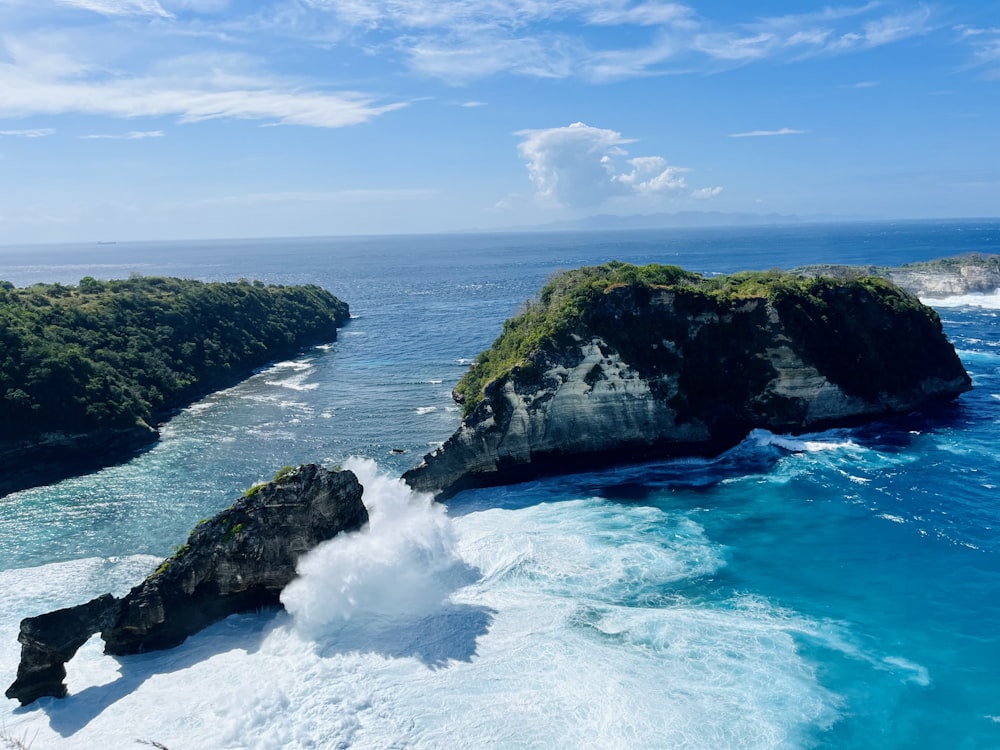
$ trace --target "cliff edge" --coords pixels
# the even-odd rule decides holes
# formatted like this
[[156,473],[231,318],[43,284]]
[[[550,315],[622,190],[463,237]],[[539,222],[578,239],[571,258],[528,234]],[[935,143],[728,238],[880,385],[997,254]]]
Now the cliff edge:
[[601,465],[688,454],[713,455],[736,444],[755,427],[789,433],[852,423],[914,409],[930,401],[951,399],[970,388],[970,379],[942,329],[938,314],[889,281],[863,275],[850,278],[803,277],[777,271],[708,278],[670,266],[635,266],[619,263],[573,270],[552,280],[522,314],[508,321],[492,348],[482,353],[456,387],[455,397],[466,409],[457,433],[402,477],[412,488],[448,496],[467,488],[520,481],[543,474],[578,471]]
[[839,277],[870,275],[885,278],[913,294],[926,299],[975,294],[992,294],[1000,290],[1000,255],[992,254],[969,253],[935,260],[906,264],[894,267],[882,266],[815,265],[796,269],[795,273],[807,275],[823,275]]

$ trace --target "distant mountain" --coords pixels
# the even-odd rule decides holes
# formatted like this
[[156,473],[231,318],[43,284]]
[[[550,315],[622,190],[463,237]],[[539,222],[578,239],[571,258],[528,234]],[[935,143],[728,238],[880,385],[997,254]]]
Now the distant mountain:
[[605,214],[515,228],[526,231],[586,231],[709,227],[734,226],[764,226],[856,220],[860,217],[818,215],[805,217],[792,214],[769,213],[765,214],[693,210],[670,213],[665,212],[649,214],[615,215]]

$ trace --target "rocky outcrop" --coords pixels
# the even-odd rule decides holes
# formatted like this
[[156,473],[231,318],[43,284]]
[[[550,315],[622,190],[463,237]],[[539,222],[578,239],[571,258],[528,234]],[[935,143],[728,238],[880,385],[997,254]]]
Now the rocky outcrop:
[[280,592],[294,577],[299,556],[341,532],[360,529],[369,518],[362,500],[362,488],[353,472],[328,470],[314,464],[282,471],[272,482],[253,489],[222,513],[197,525],[184,546],[121,600],[109,594],[78,606],[22,620],[19,639],[22,645],[22,656],[16,680],[5,693],[25,705],[42,696],[65,696],[65,664],[93,633],[101,632],[107,654],[121,655],[174,647],[193,633],[230,614],[279,605]]
[[865,266],[861,267],[837,265],[811,266],[796,270],[800,273],[831,275],[841,277],[862,274],[878,276],[889,280],[919,297],[927,299],[974,294],[992,294],[1000,289],[1000,255],[974,253],[895,267],[877,266]]
[[61,698],[66,695],[66,664],[92,635],[109,627],[117,615],[120,602],[109,593],[83,604],[22,620],[18,640],[23,645],[16,680],[5,693],[8,698],[19,700],[23,706],[43,697],[50,696]]
[[931,400],[955,398],[971,384],[935,313],[898,288],[877,279],[796,279],[780,274],[741,275],[728,280],[679,277],[677,284],[646,281],[630,267],[615,263],[596,275],[593,269],[580,270],[580,281],[560,279],[547,287],[537,308],[506,324],[504,334],[474,367],[493,367],[501,353],[519,349],[529,353],[488,380],[453,437],[403,476],[411,487],[448,496],[464,488],[519,481],[546,473],[584,470],[605,464],[684,454],[712,455],[734,445],[755,428],[795,432],[857,422],[917,408]]

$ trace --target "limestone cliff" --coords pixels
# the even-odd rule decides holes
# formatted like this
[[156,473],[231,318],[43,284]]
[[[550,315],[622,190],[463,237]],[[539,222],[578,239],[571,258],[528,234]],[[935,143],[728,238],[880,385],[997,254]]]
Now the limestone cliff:
[[22,654],[16,680],[5,693],[25,705],[43,696],[65,696],[65,664],[92,634],[100,631],[108,654],[120,655],[173,647],[211,623],[232,614],[280,604],[279,593],[295,576],[298,557],[339,532],[358,530],[369,520],[362,498],[362,488],[353,472],[328,470],[313,464],[281,472],[271,483],[256,487],[222,513],[197,525],[184,546],[121,600],[108,594],[86,603],[23,620],[19,629]]
[[863,274],[878,276],[889,280],[906,290],[922,298],[936,298],[974,294],[991,294],[1000,289],[1000,255],[974,253],[893,267],[883,266],[865,266],[861,267],[837,265],[811,266],[796,270],[797,273],[830,275],[840,277]]
[[912,410],[933,399],[950,399],[970,388],[970,382],[934,311],[891,283],[871,277],[849,279],[801,278],[781,273],[751,273],[708,279],[667,266],[636,267],[615,263],[575,271],[554,280],[522,315],[506,323],[503,334],[456,387],[456,397],[465,403],[466,415],[456,434],[403,477],[413,488],[450,495],[467,487],[513,482],[546,473],[583,470],[603,464],[682,454],[713,454],[737,444],[754,427],[786,432],[816,429]]

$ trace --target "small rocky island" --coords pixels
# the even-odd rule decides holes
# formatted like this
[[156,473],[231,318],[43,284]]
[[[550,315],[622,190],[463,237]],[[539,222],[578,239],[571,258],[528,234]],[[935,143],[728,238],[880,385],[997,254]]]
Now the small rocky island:
[[448,497],[465,488],[515,482],[545,474],[686,454],[714,455],[739,443],[754,427],[792,433],[850,424],[910,411],[930,402],[954,399],[972,385],[934,310],[885,278],[854,273],[835,278],[780,272],[749,272],[709,278],[671,266],[634,266],[617,262],[568,272],[551,281],[521,315],[507,321],[492,348],[482,353],[454,390],[465,411],[458,432],[402,477],[411,487]]
[[103,282],[87,276],[76,286],[41,284],[19,289],[7,281],[0,285],[0,496],[119,462],[158,439],[155,425],[171,413],[216,390],[234,385],[263,365],[337,338],[337,329],[349,319],[348,305],[316,285],[287,286],[248,282],[206,283],[175,278],[137,277]]
[[315,464],[285,468],[268,484],[255,486],[225,511],[197,525],[184,546],[121,600],[108,593],[84,604],[24,619],[20,627],[21,659],[15,681],[4,694],[26,705],[44,696],[65,697],[66,663],[94,633],[101,633],[107,654],[124,655],[174,647],[206,626],[229,615],[280,605],[280,592],[295,576],[298,557],[339,533],[360,529],[369,519],[358,480],[351,471],[331,471]]

